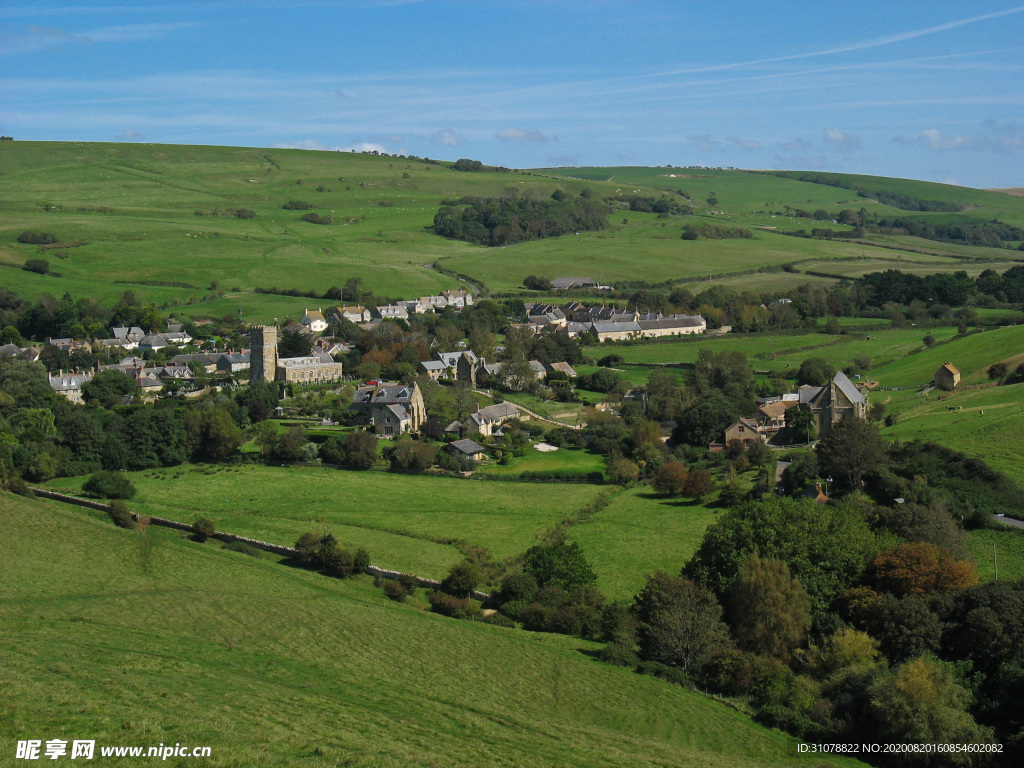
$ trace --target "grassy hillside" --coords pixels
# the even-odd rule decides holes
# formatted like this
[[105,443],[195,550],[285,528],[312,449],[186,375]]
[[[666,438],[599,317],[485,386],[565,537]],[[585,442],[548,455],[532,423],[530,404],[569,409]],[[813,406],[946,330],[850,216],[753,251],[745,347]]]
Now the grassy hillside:
[[[808,220],[770,214],[785,207],[836,210],[847,207],[895,214],[898,210],[833,187],[741,171],[686,172],[679,169],[575,169],[571,179],[560,169],[522,173],[462,173],[443,165],[404,158],[298,150],[135,144],[100,144],[57,142],[5,142],[0,149],[0,166],[4,189],[0,203],[0,265],[5,284],[30,299],[42,292],[114,300],[127,288],[160,305],[184,305],[186,314],[218,316],[241,312],[246,319],[269,319],[302,312],[303,299],[292,302],[250,293],[256,286],[322,291],[356,277],[380,295],[411,297],[455,286],[458,281],[428,268],[434,262],[483,282],[492,290],[517,290],[530,272],[550,277],[585,274],[607,281],[637,279],[683,282],[812,260],[816,270],[836,259],[895,259],[903,247],[927,252],[905,256],[918,261],[934,258],[935,270],[963,269],[962,257],[981,258],[1003,268],[1010,251],[959,247],[908,238],[849,243],[784,237],[777,232],[807,227]],[[469,195],[492,196],[510,189],[546,197],[559,187],[574,195],[587,186],[600,198],[620,192],[658,195],[683,189],[694,203],[697,216],[660,219],[654,214],[617,210],[608,216],[609,230],[491,249],[443,239],[429,230],[441,200]],[[1024,199],[995,192],[943,187],[942,192],[970,202],[972,216],[1024,222]],[[680,241],[683,224],[690,220],[748,227],[755,233],[751,240]],[[26,229],[52,233],[63,245],[45,251],[16,241]],[[887,188],[933,198],[939,185],[882,179]],[[281,208],[295,199],[334,219],[329,227],[301,221],[304,211]],[[58,277],[21,270],[28,258],[45,257]],[[228,213],[243,208],[254,211],[254,219],[236,219]],[[712,214],[705,197],[713,190],[721,201]]]
[[[83,510],[0,494],[0,533],[5,541],[4,576],[0,583],[0,740],[8,757],[19,738],[96,739],[97,746],[172,743],[213,748],[207,765],[408,766],[787,766],[856,765],[852,760],[801,757],[793,739],[753,724],[746,716],[697,694],[594,661],[585,642],[447,619],[387,601],[363,579],[342,582],[186,540],[177,532],[152,527],[145,533],[123,531]],[[129,764],[130,759],[106,759],[105,765]]]

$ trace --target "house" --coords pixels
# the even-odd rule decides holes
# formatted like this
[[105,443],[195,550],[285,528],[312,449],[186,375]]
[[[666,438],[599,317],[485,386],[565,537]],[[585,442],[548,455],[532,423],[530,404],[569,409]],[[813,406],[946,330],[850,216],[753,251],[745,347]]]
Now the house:
[[549,373],[563,373],[571,379],[575,379],[578,375],[571,365],[566,362],[556,362],[548,365],[548,369]]
[[842,371],[838,371],[828,385],[818,388],[804,386],[799,388],[799,408],[810,411],[814,416],[819,436],[826,437],[833,424],[844,418],[865,418],[867,405],[862,394]]
[[315,311],[310,311],[307,307],[300,323],[314,333],[321,333],[327,329],[328,323],[323,314],[321,308]]
[[472,460],[477,462],[483,459],[485,448],[469,438],[465,438],[449,443],[445,449],[454,454],[468,457]]
[[225,373],[235,373],[239,371],[250,367],[251,358],[250,353],[241,352],[237,353],[226,353],[221,355],[218,359],[216,365],[217,372]]
[[419,361],[418,368],[419,373],[427,375],[431,380],[436,381],[443,379],[451,378],[449,367],[439,360],[429,360],[427,361]]
[[600,344],[606,341],[627,340],[640,338],[643,330],[636,321],[603,321],[593,323],[590,332]]
[[960,371],[950,362],[946,362],[937,370],[934,376],[934,381],[935,387],[948,391],[953,390],[960,383],[961,377]]
[[447,301],[447,305],[455,310],[459,310],[467,306],[473,305],[474,301],[472,292],[464,288],[454,291],[442,291],[441,296]]
[[663,317],[655,319],[642,319],[638,321],[642,338],[658,338],[668,336],[699,334],[704,333],[707,329],[706,319],[699,315],[694,316],[678,315],[679,316]]
[[136,378],[136,385],[144,396],[151,396],[159,393],[163,386],[163,382],[158,378],[150,373],[146,372]]
[[711,444],[709,448],[713,451],[722,451],[732,440],[739,440],[745,448],[755,442],[763,442],[764,438],[759,429],[757,422],[752,419],[741,418],[724,430],[722,440]]
[[768,436],[773,436],[785,427],[787,410],[799,405],[798,400],[794,398],[786,400],[779,400],[759,406],[754,417],[762,433]]
[[338,322],[345,320],[357,324],[370,322],[371,318],[371,313],[367,308],[360,305],[354,306],[340,306],[336,307],[331,311],[330,316],[331,321]]
[[112,327],[113,337],[124,342],[120,345],[127,349],[137,347],[138,343],[147,335],[141,328],[136,326],[130,327]]
[[418,431],[426,419],[424,402],[418,384],[406,385],[391,383],[385,383],[358,388],[354,394],[352,407],[357,413],[357,424],[371,426],[376,435],[388,437],[405,433]]
[[630,389],[622,396],[622,403],[633,402],[638,403],[646,412],[649,402],[649,393],[646,387],[642,386],[638,386]]
[[448,305],[448,301],[444,296],[438,295],[432,295],[417,298],[419,303],[430,306],[433,311],[439,311],[445,309]]
[[585,277],[565,277],[563,278],[556,278],[551,281],[551,285],[554,290],[568,290],[582,288],[596,288],[598,284],[593,278]]
[[513,419],[520,418],[520,413],[517,407],[512,403],[504,402],[478,409],[463,421],[462,426],[465,433],[489,436],[500,426]]
[[169,365],[176,366],[187,366],[193,364],[200,366],[206,373],[214,373],[217,369],[217,363],[219,355],[212,353],[187,353],[176,355],[170,359]]
[[49,383],[54,392],[62,395],[71,402],[77,404],[82,402],[82,387],[93,378],[93,372],[64,372],[60,370],[56,376],[52,375],[48,376]]
[[395,319],[408,320],[409,316],[407,309],[403,306],[399,304],[387,305],[374,307],[371,313],[373,319],[383,320],[384,319]]

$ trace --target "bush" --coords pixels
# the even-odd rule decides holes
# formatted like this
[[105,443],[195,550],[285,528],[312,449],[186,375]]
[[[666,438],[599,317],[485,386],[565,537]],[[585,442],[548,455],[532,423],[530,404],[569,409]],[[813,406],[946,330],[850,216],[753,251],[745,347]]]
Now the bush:
[[201,517],[192,524],[192,529],[198,541],[203,542],[207,541],[216,531],[215,523],[210,518]]
[[536,579],[528,574],[512,574],[503,581],[499,594],[501,601],[505,603],[520,601],[531,602],[537,594],[538,586]]
[[26,270],[40,274],[47,274],[50,270],[50,263],[44,259],[38,258],[27,259],[24,267]]
[[511,628],[515,628],[515,622],[506,616],[500,613],[493,613],[484,617],[484,622],[493,625]]
[[109,504],[108,513],[112,521],[119,527],[127,529],[134,529],[136,525],[125,503],[120,500],[114,500]]
[[445,593],[434,590],[427,594],[433,612],[449,617],[461,619],[477,619],[481,614],[481,610],[467,599],[455,597]]
[[236,541],[224,543],[221,548],[229,551],[238,552],[247,555],[256,559],[262,559],[263,555],[262,551],[253,546],[244,542]]
[[18,238],[18,242],[26,244],[37,244],[42,245],[56,243],[57,239],[53,234],[31,230],[22,233]]
[[300,218],[304,221],[316,224],[325,225],[330,225],[332,222],[332,218],[329,214],[325,215],[321,215],[316,213],[307,213]]
[[445,592],[459,597],[466,598],[475,590],[481,579],[481,575],[476,566],[467,561],[454,564],[450,569],[447,576],[441,583],[440,588]]
[[636,667],[639,663],[639,658],[632,647],[617,643],[609,643],[603,647],[599,654],[599,658],[603,661],[610,664],[626,667]]
[[364,573],[371,563],[368,551],[364,548],[360,547],[355,553],[353,559],[353,568],[355,573]]
[[390,579],[383,581],[382,588],[386,596],[390,599],[396,602],[403,603],[406,601],[407,594],[401,583],[395,580]]
[[500,608],[501,612],[512,619],[520,620],[524,610],[531,604],[524,600],[514,600],[502,604]]
[[128,478],[119,472],[102,470],[92,474],[82,487],[83,492],[96,497],[111,499],[130,499],[136,494],[136,490]]

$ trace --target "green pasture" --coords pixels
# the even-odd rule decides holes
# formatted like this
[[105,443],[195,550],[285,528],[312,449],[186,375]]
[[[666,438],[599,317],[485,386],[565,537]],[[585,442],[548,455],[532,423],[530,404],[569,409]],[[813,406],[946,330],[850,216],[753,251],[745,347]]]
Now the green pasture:
[[882,434],[888,439],[934,441],[982,460],[1013,478],[1020,478],[1024,472],[1024,453],[1020,448],[1021,436],[1024,432],[1024,384],[1010,386],[977,388],[945,394],[939,399],[939,391],[933,391],[928,398],[917,397],[914,390],[899,392],[876,392],[871,394],[871,401],[888,401],[888,411],[898,413],[898,421],[894,426],[882,428]]
[[598,575],[598,586],[609,598],[628,601],[643,588],[647,576],[661,570],[676,574],[697,549],[707,528],[722,510],[713,507],[713,497],[704,504],[669,498],[653,492],[649,486],[640,486],[617,494],[606,507],[600,510],[587,522],[569,529],[568,538],[580,545]]
[[774,334],[769,333],[747,334],[727,334],[719,336],[696,336],[681,340],[657,341],[646,344],[624,345],[605,344],[588,347],[587,354],[596,359],[608,354],[621,354],[625,360],[625,375],[632,380],[630,368],[648,369],[653,366],[675,366],[694,363],[703,348],[716,352],[741,352],[747,356],[753,368],[784,377],[794,377],[802,360],[813,357],[823,358],[837,368],[844,368],[862,354],[873,362],[869,374],[875,376],[875,367],[900,358],[915,350],[924,349],[924,335],[931,334],[939,342],[956,336],[957,328],[857,330],[857,324],[850,324],[848,333],[841,335],[816,333]]
[[1024,326],[1008,326],[951,338],[948,331],[956,329],[928,329],[926,333],[930,333],[939,341],[950,337],[948,344],[939,344],[871,369],[870,376],[884,386],[911,386],[922,385],[932,380],[936,370],[946,362],[952,362],[961,372],[963,385],[988,382],[986,370],[993,363],[1005,360],[1015,361],[1024,351]]
[[[387,601],[366,577],[342,581],[221,549],[218,542],[195,543],[179,532],[152,527],[145,532],[119,530],[101,516],[73,507],[0,493],[0,530],[5,542],[5,576],[0,583],[0,741],[9,757],[18,739],[95,739],[99,746],[175,744],[212,747],[209,766],[272,765],[387,767],[470,765],[584,766],[598,768],[653,766],[774,767],[822,764],[797,752],[797,740],[754,724],[749,717],[691,691],[598,662],[588,655],[597,645],[576,639],[453,620]],[[852,760],[829,758],[831,766],[860,765]],[[138,760],[110,758],[104,764],[127,765]]]
[[[216,293],[247,294],[257,286],[322,292],[356,277],[379,295],[409,298],[457,286],[458,282],[429,268],[435,261],[485,283],[491,290],[517,290],[528,273],[552,277],[586,274],[602,280],[699,281],[710,279],[749,279],[737,273],[783,263],[861,257],[866,249],[880,259],[892,253],[860,244],[778,236],[770,230],[808,227],[808,220],[770,214],[786,205],[808,208],[886,208],[841,189],[741,171],[684,171],[680,169],[575,169],[587,179],[548,176],[549,171],[461,173],[443,165],[403,158],[301,150],[59,142],[9,142],[0,149],[5,191],[0,202],[0,265],[5,265],[5,284],[24,296],[73,294],[113,302],[128,288],[160,306],[181,306],[188,315],[217,317],[243,310],[243,319],[265,319],[290,311],[272,299],[218,297]],[[491,249],[438,238],[428,230],[441,201],[469,195],[493,196],[509,188],[545,197],[560,187],[573,194],[589,186],[598,195],[683,189],[698,203],[696,221],[745,226],[756,232],[752,240],[682,241],[680,235],[687,218],[658,219],[654,214],[615,210],[609,215],[609,230]],[[977,201],[976,216],[1024,217],[1024,201],[1008,195],[947,188]],[[53,233],[64,245],[47,251],[15,241],[28,228]],[[301,200],[334,220],[328,227],[301,221],[302,211],[281,208],[289,200]],[[61,277],[35,275],[19,268],[41,254]],[[888,180],[887,188],[906,187],[927,198],[935,185]],[[748,284],[784,291],[789,282],[774,275]],[[1004,251],[964,248],[957,255],[1006,258]],[[255,211],[256,219],[237,219],[224,212],[242,207]],[[710,213],[704,199],[712,190],[718,194],[720,213]]]
[[570,473],[585,475],[596,472],[604,475],[604,457],[586,450],[560,448],[555,451],[542,452],[532,446],[526,449],[526,456],[512,457],[508,465],[488,463],[479,470],[483,474],[499,476],[519,476],[527,472],[544,474],[553,473]]
[[[537,542],[536,537],[594,500],[602,487],[586,484],[559,486],[557,495],[545,484],[492,482],[377,472],[359,472],[316,467],[217,466],[187,465],[180,467],[129,474],[139,493],[130,503],[133,511],[189,522],[203,515],[212,518],[221,530],[290,545],[303,531],[331,529],[347,547],[366,546],[375,565],[439,577],[462,556],[446,542],[460,540],[488,548],[498,560],[518,555]],[[55,487],[79,488],[83,478],[53,481]]]
[[1018,528],[999,524],[1000,527],[986,528],[970,531],[968,543],[982,579],[987,581],[994,579],[997,563],[999,580],[1010,581],[1024,578],[1024,531]]

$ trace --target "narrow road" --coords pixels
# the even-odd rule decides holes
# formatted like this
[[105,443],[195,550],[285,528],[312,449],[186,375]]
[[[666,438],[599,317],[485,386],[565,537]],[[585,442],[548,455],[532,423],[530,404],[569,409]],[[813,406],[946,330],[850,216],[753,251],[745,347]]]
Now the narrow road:
[[996,520],[1004,524],[1015,527],[1024,529],[1024,521],[1004,516],[993,516]]

